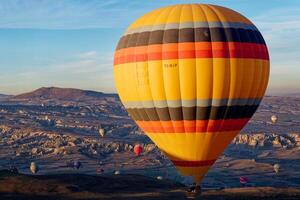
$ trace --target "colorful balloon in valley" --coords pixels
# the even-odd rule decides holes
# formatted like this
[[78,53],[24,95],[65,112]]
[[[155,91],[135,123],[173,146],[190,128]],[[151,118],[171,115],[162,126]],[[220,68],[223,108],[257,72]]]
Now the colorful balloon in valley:
[[103,128],[99,128],[98,132],[100,136],[100,137],[104,137],[105,135],[105,130]]
[[275,124],[276,124],[276,123],[278,119],[276,115],[272,115],[271,118],[272,123]]
[[82,166],[80,161],[76,160],[73,162],[73,167],[78,170],[81,166]]
[[38,165],[34,162],[31,162],[30,167],[30,172],[31,170],[32,174],[36,174],[39,170],[39,169]]
[[137,144],[138,145],[135,145],[133,150],[136,155],[138,156],[142,153],[143,149],[141,145]]
[[279,173],[280,167],[280,165],[279,164],[275,164],[273,167],[276,174]]
[[242,185],[246,185],[248,182],[248,178],[241,176],[239,179],[239,180]]
[[268,83],[269,73],[269,58],[267,46],[261,34],[252,22],[240,14],[230,9],[218,6],[202,4],[182,4],[160,8],[144,15],[129,26],[117,45],[114,58],[114,77],[117,90],[121,100],[129,114],[141,128],[174,164],[183,175],[193,176],[198,185],[209,169],[231,141],[247,123],[258,107],[264,95]]

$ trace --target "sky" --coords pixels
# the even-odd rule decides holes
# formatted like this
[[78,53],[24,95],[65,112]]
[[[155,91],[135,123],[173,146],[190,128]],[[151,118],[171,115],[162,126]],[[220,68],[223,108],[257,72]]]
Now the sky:
[[38,88],[51,86],[87,89],[106,92],[116,92],[113,80],[113,53],[120,36],[133,21],[147,12],[163,6],[180,3],[209,3],[228,7],[244,15],[256,25],[264,37],[269,48],[271,60],[271,71],[267,94],[295,93],[300,92],[300,0],[201,0],[196,1],[192,0],[56,0],[0,0],[0,94],[17,94],[30,91]]

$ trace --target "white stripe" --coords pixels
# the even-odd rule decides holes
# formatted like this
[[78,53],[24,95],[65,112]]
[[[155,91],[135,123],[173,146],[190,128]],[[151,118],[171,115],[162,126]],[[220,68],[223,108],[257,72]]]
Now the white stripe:
[[248,105],[259,105],[261,98],[252,98],[246,99],[240,98],[237,98],[233,99],[204,99],[184,100],[169,100],[149,101],[133,101],[123,102],[124,106],[127,108],[163,108],[170,107],[174,108],[179,107],[193,107],[198,106],[198,107],[219,106],[233,106],[237,105],[241,106]]
[[252,24],[247,24],[239,22],[185,22],[183,23],[170,23],[166,24],[150,25],[143,26],[132,29],[128,29],[124,34],[124,36],[130,34],[144,32],[154,31],[163,30],[175,29],[194,28],[234,28],[239,29],[237,28],[253,30],[257,31],[257,28]]

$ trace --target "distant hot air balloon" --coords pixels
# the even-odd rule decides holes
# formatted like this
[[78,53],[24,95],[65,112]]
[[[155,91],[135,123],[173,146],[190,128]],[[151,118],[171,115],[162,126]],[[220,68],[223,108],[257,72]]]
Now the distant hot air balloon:
[[96,174],[103,174],[104,170],[103,168],[96,168]]
[[278,164],[276,164],[273,166],[275,173],[279,173],[280,167],[280,165]]
[[263,97],[267,86],[269,74],[269,59],[267,47],[261,34],[253,23],[237,12],[220,6],[201,4],[181,4],[160,8],[144,15],[129,26],[117,45],[114,60],[114,77],[117,90],[121,100],[129,114],[141,128],[174,164],[183,175],[193,176],[198,185],[209,169],[231,141],[247,123],[258,107]]
[[271,118],[272,123],[275,124],[276,124],[276,123],[278,119],[276,115],[272,115]]
[[143,149],[141,145],[138,144],[134,146],[134,153],[138,156],[142,153]]
[[239,180],[242,185],[246,185],[248,183],[248,179],[245,177],[241,176],[239,179]]
[[30,167],[30,171],[34,174],[35,174],[39,171],[39,167],[38,166],[35,162],[31,162]]
[[76,159],[73,163],[73,167],[78,170],[81,166],[81,162],[77,160]]
[[98,131],[99,135],[102,137],[106,136],[105,135],[105,130],[102,128],[101,127]]

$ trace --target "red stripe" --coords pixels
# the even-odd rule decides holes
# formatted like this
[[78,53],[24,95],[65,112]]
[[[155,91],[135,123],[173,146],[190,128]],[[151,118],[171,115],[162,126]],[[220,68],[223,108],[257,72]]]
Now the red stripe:
[[201,47],[200,45],[188,48],[180,48],[180,46],[177,48],[164,48],[163,45],[155,51],[148,50],[146,47],[152,48],[150,46],[134,47],[118,50],[115,55],[114,61],[114,65],[122,64],[126,63],[159,60],[177,59],[200,58],[247,58],[269,60],[268,50],[266,46],[262,44],[248,43],[226,42],[218,42],[218,44],[213,44],[217,42],[212,42],[208,47],[207,43]]
[[234,131],[238,131],[242,129],[246,124],[248,122],[249,118],[245,118],[247,119],[240,119],[218,120],[204,120],[182,121],[161,121],[157,122],[149,121],[137,121],[137,125],[138,124],[140,128],[142,128],[144,132],[155,133],[184,133],[207,132],[215,132]]
[[216,160],[209,160],[193,161],[178,161],[172,160],[173,164],[178,167],[194,167],[209,166],[213,165]]

